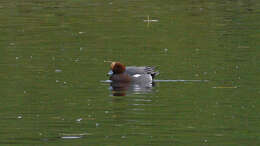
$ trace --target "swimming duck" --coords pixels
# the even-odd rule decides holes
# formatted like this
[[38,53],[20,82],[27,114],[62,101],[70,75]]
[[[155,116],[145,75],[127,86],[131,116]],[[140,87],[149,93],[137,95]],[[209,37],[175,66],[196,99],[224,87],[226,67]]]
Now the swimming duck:
[[110,75],[110,80],[113,82],[122,82],[127,83],[131,82],[136,83],[144,83],[144,84],[148,83],[152,83],[155,76],[159,74],[159,72],[154,71],[155,67],[145,66],[138,67],[134,66],[130,66],[126,67],[126,66],[119,62],[112,62],[110,66],[111,70],[108,73],[109,77]]

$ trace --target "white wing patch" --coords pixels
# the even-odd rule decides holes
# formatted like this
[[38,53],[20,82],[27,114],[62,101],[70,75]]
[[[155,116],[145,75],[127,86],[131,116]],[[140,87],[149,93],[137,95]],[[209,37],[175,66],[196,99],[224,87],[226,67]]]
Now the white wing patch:
[[133,77],[137,78],[141,76],[140,74],[137,74],[133,75]]

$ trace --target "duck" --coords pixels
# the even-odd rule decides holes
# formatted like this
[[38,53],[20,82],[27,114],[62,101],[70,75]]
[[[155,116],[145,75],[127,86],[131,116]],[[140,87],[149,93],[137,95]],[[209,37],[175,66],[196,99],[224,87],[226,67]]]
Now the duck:
[[110,77],[109,79],[113,82],[128,83],[132,83],[143,84],[152,83],[154,80],[155,76],[156,76],[160,73],[157,71],[155,71],[155,67],[151,66],[138,66],[140,67],[134,66],[127,66],[127,67],[123,64],[119,62],[112,62],[110,66],[110,70],[111,69],[108,73],[108,74]]

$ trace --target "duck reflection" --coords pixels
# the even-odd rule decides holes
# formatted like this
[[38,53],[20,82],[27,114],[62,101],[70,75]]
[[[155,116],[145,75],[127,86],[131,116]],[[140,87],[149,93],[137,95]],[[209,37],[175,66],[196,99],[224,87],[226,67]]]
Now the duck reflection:
[[153,92],[153,88],[155,85],[155,83],[139,84],[128,82],[130,83],[113,82],[112,81],[110,85],[110,89],[112,92],[113,96],[125,96],[129,94],[144,94]]

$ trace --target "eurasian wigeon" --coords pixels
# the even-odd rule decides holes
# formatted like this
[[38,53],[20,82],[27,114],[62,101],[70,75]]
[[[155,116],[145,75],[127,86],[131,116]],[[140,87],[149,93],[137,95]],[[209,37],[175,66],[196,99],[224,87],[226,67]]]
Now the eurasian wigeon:
[[155,71],[155,67],[145,66],[138,67],[134,66],[130,66],[126,67],[122,63],[118,62],[112,62],[110,67],[111,69],[112,70],[108,72],[109,77],[110,75],[110,80],[113,82],[122,82],[127,83],[131,82],[139,84],[139,83],[143,84],[142,83],[146,84],[147,83],[152,83],[155,76],[159,74],[159,72]]

